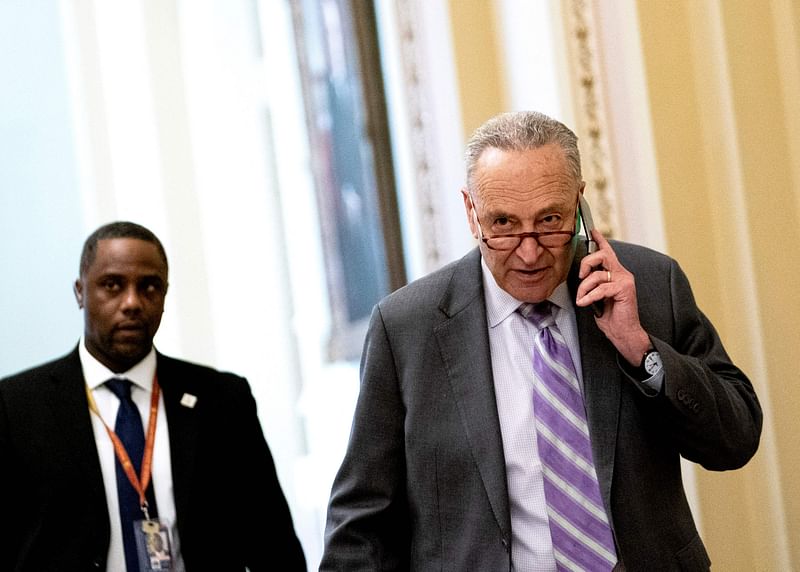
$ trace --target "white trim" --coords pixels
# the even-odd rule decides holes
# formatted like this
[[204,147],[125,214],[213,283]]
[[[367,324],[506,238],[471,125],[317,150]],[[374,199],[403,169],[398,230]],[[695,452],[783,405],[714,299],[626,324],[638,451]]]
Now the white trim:
[[614,62],[602,68],[607,98],[609,139],[616,180],[620,226],[620,238],[648,246],[662,252],[667,252],[667,246],[655,149],[636,4],[635,0],[618,0],[614,2],[594,2],[604,62]]

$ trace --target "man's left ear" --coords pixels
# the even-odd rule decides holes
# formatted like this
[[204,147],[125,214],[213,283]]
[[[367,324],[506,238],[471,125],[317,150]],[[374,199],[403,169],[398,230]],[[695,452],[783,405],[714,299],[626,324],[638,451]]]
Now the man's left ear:
[[73,290],[79,309],[83,309],[83,302],[82,283],[80,279],[76,279],[76,280],[73,286]]
[[468,225],[472,234],[475,239],[478,239],[479,235],[475,226],[475,222],[472,210],[474,206],[470,197],[468,189],[465,186],[461,191],[465,209]]
[[168,292],[169,287],[169,283],[165,281],[164,285],[164,289],[162,299],[162,312],[161,310],[162,316],[165,312],[166,308],[166,300],[165,302],[167,292]]

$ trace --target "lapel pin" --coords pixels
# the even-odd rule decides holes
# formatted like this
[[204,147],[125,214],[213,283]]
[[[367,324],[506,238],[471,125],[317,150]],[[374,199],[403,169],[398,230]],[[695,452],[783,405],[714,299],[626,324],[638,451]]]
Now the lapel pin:
[[180,402],[184,407],[193,408],[197,402],[197,397],[194,395],[188,393],[184,393],[182,397]]

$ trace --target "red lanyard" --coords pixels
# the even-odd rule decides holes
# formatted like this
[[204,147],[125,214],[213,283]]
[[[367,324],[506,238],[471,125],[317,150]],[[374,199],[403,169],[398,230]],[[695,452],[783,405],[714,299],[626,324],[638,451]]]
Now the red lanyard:
[[145,493],[151,478],[152,461],[159,403],[160,386],[156,375],[154,375],[151,394],[150,411],[146,436],[144,453],[141,466],[141,475],[137,476],[129,456],[122,442],[116,434],[103,419],[97,407],[91,391],[87,384],[86,389],[90,410],[95,413],[103,424],[113,444],[116,456],[120,462],[123,469],[131,484],[139,495],[140,505],[147,521],[149,517],[147,510],[147,504]]

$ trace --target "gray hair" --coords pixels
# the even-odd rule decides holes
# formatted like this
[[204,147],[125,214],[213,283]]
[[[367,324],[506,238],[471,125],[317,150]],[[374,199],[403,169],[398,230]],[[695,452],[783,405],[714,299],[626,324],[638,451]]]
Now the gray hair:
[[473,191],[472,179],[481,156],[489,147],[505,151],[522,151],[534,149],[553,143],[557,144],[564,152],[570,173],[577,181],[581,181],[581,165],[576,134],[562,123],[539,112],[531,111],[501,113],[490,119],[477,129],[470,138],[466,147],[467,186],[471,195]]

